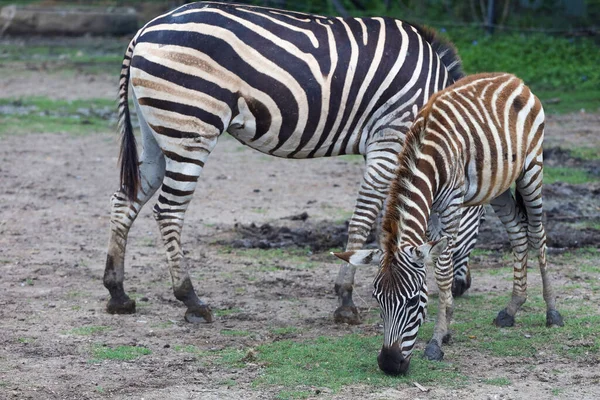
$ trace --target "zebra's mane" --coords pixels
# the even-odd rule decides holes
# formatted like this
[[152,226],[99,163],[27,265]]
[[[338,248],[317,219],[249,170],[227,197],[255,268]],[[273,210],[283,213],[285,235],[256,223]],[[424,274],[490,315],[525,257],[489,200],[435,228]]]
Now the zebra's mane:
[[441,61],[447,69],[451,82],[449,83],[455,82],[464,77],[465,75],[462,69],[462,62],[454,45],[451,41],[443,37],[434,29],[424,25],[415,24],[408,22],[407,24],[415,28],[420,35],[430,44],[432,48],[438,55]]
[[399,156],[399,166],[397,170],[391,186],[382,226],[383,234],[383,245],[384,253],[383,268],[390,267],[399,242],[400,232],[402,225],[402,217],[405,210],[404,203],[404,199],[411,197],[409,193],[409,186],[411,186],[415,176],[415,160],[421,152],[426,133],[425,126],[426,121],[422,114],[425,109],[419,115],[417,119],[411,127],[407,134],[403,148]]

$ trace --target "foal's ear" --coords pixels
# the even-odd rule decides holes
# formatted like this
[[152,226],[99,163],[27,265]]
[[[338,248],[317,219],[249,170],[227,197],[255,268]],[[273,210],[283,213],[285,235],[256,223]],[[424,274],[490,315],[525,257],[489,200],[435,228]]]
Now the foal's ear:
[[418,247],[415,252],[416,257],[420,260],[426,261],[430,260],[435,263],[448,244],[448,238],[444,237],[438,240],[428,242]]
[[381,254],[381,250],[377,249],[371,250],[358,250],[348,251],[340,253],[336,253],[332,252],[331,254],[355,266],[379,265]]

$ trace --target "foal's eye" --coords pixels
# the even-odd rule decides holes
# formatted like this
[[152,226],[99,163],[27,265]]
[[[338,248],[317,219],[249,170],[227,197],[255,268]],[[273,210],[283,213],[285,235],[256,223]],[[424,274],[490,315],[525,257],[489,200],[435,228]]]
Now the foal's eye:
[[417,295],[407,301],[406,306],[409,307],[413,307],[417,305],[419,303],[420,295]]

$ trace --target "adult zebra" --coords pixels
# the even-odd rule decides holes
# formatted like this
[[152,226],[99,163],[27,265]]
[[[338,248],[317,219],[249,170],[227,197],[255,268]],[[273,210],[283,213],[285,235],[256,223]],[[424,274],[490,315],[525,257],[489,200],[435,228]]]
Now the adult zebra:
[[[453,302],[451,291],[452,273],[452,251],[456,244],[461,207],[490,203],[506,229],[515,258],[512,299],[493,321],[497,326],[508,327],[514,325],[514,315],[527,299],[527,254],[529,248],[538,252],[544,299],[547,307],[546,326],[563,326],[563,319],[555,307],[555,295],[547,272],[546,255],[546,236],[542,221],[542,201],[544,114],[540,101],[518,78],[509,74],[495,73],[470,76],[435,94],[421,111],[406,137],[397,174],[392,186],[384,219],[385,237],[379,272],[374,282],[374,294],[380,305],[384,322],[384,343],[378,359],[380,369],[389,374],[406,373],[419,328],[424,318],[427,302],[426,271],[433,267],[439,291],[439,306],[433,337],[426,346],[424,355],[432,360],[442,360],[443,354],[440,345],[449,339],[448,326],[452,318]],[[337,255],[357,265],[368,263],[378,259],[374,251],[358,251]],[[440,212],[439,226],[429,243],[426,237],[431,212]],[[515,198],[509,188],[516,183]]]
[[[348,250],[361,248],[381,208],[397,164],[397,158],[404,136],[417,112],[430,95],[462,76],[460,62],[452,46],[428,30],[387,18],[331,18],[258,7],[210,2],[200,2],[186,5],[154,19],[136,34],[125,54],[120,81],[121,187],[111,198],[111,231],[103,283],[111,295],[106,309],[111,313],[132,313],[136,306],[123,289],[124,257],[128,231],[144,203],[161,187],[154,212],[165,246],[175,296],[187,306],[186,321],[212,320],[210,309],[197,298],[185,266],[180,239],[184,215],[207,157],[216,145],[218,137],[226,130],[241,142],[262,152],[280,157],[307,158],[354,154],[365,155],[366,168],[349,229]],[[456,253],[458,291],[464,291],[470,284],[467,265],[469,253],[475,242],[482,208],[465,210],[461,247]],[[335,321],[358,322],[358,314],[352,300],[355,267],[342,265],[335,286],[341,303],[335,313]],[[128,89],[130,80],[142,131],[143,153],[139,162],[128,109]]]

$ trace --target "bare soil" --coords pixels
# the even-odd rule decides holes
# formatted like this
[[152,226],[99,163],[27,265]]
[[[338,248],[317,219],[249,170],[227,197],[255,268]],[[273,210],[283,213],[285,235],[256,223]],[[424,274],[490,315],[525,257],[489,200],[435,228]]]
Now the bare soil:
[[[339,264],[328,255],[327,249],[344,245],[345,222],[352,209],[363,166],[358,159],[280,160],[252,151],[226,135],[209,160],[186,218],[183,241],[198,294],[216,310],[231,310],[211,324],[190,325],[183,321],[184,307],[174,299],[157,230],[148,205],[142,212],[131,231],[126,262],[126,290],[137,299],[138,311],[135,315],[107,315],[104,310],[108,294],[102,284],[109,218],[109,197],[117,187],[118,139],[114,133],[70,135],[33,132],[29,135],[0,137],[0,399],[271,399],[281,388],[255,388],[250,383],[261,371],[261,365],[251,365],[241,370],[201,364],[195,355],[176,350],[180,346],[193,345],[202,350],[251,347],[284,338],[271,332],[273,328],[292,326],[300,330],[284,337],[302,340],[322,335],[335,336],[353,332],[376,333],[381,329],[377,321],[357,327],[333,324],[332,313],[338,303],[332,289]],[[464,374],[481,377],[481,381],[459,389],[434,387],[428,392],[402,385],[388,390],[356,385],[334,394],[324,390],[314,398],[357,399],[422,398],[497,399],[600,398],[598,359],[579,361],[561,359],[551,354],[540,354],[533,365],[449,346],[445,347],[446,355]],[[545,189],[550,238],[560,247],[600,244],[597,229],[568,229],[560,223],[594,220],[600,212],[599,185],[552,185]],[[113,77],[84,76],[77,80],[55,72],[37,73],[35,82],[24,74],[0,82],[2,97],[38,95],[61,98],[77,92],[79,98],[112,97],[116,86]],[[547,131],[549,147],[583,145],[600,146],[600,114],[583,114],[574,116],[550,116]],[[317,264],[309,268],[301,266],[296,259],[252,260],[227,250],[234,247],[310,248],[307,258]],[[134,345],[147,347],[153,353],[130,362],[93,361],[92,348],[104,345]],[[511,283],[477,272],[492,266],[478,263],[475,259],[471,293],[508,293]],[[370,294],[374,268],[357,272],[355,298],[364,316],[377,307]],[[497,249],[507,246],[491,212],[483,229],[482,247]],[[554,269],[552,278],[558,286],[566,284],[576,267]],[[77,335],[72,330],[85,326],[107,326],[107,330],[89,335]],[[493,386],[483,380],[507,376],[513,383],[508,386]],[[249,338],[224,334],[228,329],[254,332]],[[540,290],[538,274],[531,274],[531,290]],[[599,299],[583,291],[577,295],[597,304]],[[305,212],[309,218],[289,219]]]

